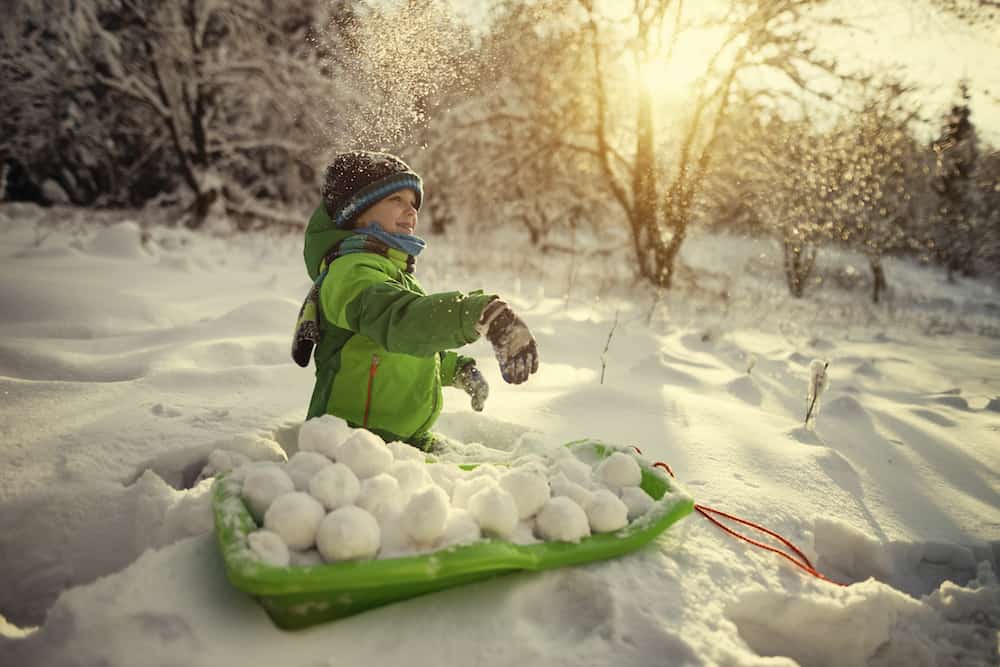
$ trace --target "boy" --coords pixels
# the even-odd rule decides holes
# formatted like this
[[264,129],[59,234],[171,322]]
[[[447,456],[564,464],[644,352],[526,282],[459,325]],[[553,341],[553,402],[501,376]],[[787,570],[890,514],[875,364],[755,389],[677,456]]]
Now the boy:
[[442,410],[442,386],[456,386],[470,395],[473,409],[481,412],[489,387],[472,359],[451,351],[485,335],[493,346],[504,380],[517,385],[538,369],[537,344],[523,321],[496,294],[450,292],[427,295],[413,276],[416,258],[426,243],[415,234],[422,197],[422,180],[402,160],[389,154],[359,151],[337,155],[324,174],[323,200],[310,219],[305,236],[304,259],[314,285],[301,309],[292,354],[299,365],[305,367],[315,345],[316,381],[306,419],[332,413],[356,427],[366,427],[387,441],[400,440],[426,450],[433,440],[429,430]]

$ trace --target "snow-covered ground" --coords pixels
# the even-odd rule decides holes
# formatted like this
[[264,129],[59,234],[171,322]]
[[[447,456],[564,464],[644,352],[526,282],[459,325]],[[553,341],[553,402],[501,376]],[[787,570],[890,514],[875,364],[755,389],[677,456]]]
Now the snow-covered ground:
[[[939,270],[889,260],[890,295],[880,307],[869,304],[864,261],[848,254],[825,252],[818,284],[800,301],[786,296],[776,247],[768,242],[697,234],[684,245],[679,289],[660,295],[628,282],[627,242],[597,244],[580,233],[576,255],[534,255],[516,230],[482,228],[431,241],[416,273],[428,290],[477,289],[501,293],[529,323],[539,342],[541,371],[522,387],[504,385],[485,341],[470,346],[492,388],[484,413],[473,413],[464,394],[450,389],[436,430],[455,439],[508,451],[524,436],[552,445],[587,436],[640,447],[648,458],[667,461],[697,501],[760,522],[801,546],[822,573],[848,587],[818,581],[776,556],[737,541],[693,513],[645,550],[615,560],[541,573],[512,575],[411,600],[296,633],[277,630],[257,604],[227,583],[212,532],[207,481],[191,487],[211,450],[231,448],[261,459],[293,454],[313,375],[291,363],[289,337],[307,284],[298,238],[238,235],[222,238],[127,222],[112,226],[76,225],[87,212],[4,205],[0,215],[0,665],[495,665],[989,665],[998,663],[1000,526],[1000,298],[985,280],[948,284]],[[803,427],[809,363],[828,359],[830,379],[814,429]]]

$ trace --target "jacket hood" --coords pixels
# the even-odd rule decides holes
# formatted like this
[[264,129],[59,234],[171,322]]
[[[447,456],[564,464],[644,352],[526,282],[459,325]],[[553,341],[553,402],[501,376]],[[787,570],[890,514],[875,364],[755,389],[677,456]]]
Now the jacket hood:
[[321,203],[312,214],[305,232],[305,237],[303,254],[306,267],[310,277],[314,282],[319,275],[321,262],[326,254],[334,244],[356,232],[336,228],[327,213],[325,205]]

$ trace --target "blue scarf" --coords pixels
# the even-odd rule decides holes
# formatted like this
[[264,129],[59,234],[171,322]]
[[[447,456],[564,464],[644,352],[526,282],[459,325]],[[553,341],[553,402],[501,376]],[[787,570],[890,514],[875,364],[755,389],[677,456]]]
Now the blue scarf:
[[426,241],[418,236],[406,234],[399,234],[387,232],[374,223],[370,223],[368,226],[354,230],[361,234],[369,235],[391,247],[398,249],[405,253],[414,257],[418,256],[422,250],[426,247]]

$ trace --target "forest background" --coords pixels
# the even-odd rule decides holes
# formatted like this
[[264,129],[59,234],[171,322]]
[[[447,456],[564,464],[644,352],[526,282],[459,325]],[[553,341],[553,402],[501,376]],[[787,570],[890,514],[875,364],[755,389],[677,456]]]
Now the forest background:
[[888,285],[882,258],[900,254],[946,267],[949,276],[1000,275],[1000,82],[990,80],[990,57],[1000,57],[1000,4],[991,0],[925,0],[868,7],[852,0],[741,0],[686,3],[679,0],[485,0],[471,4],[444,0],[349,1],[195,0],[165,3],[148,0],[16,0],[0,30],[0,200],[30,201],[49,206],[85,207],[133,218],[138,208],[142,224],[178,224],[224,234],[251,229],[299,234],[317,201],[322,169],[336,151],[359,147],[400,153],[425,178],[428,194],[421,230],[434,236],[459,226],[503,224],[521,228],[530,247],[542,254],[575,252],[573,240],[580,231],[629,248],[636,282],[668,290],[682,270],[677,256],[690,230],[697,227],[776,239],[784,256],[784,278],[792,295],[803,296],[817,283],[816,256],[824,246],[850,247],[865,256],[871,275],[840,276],[879,300]]

